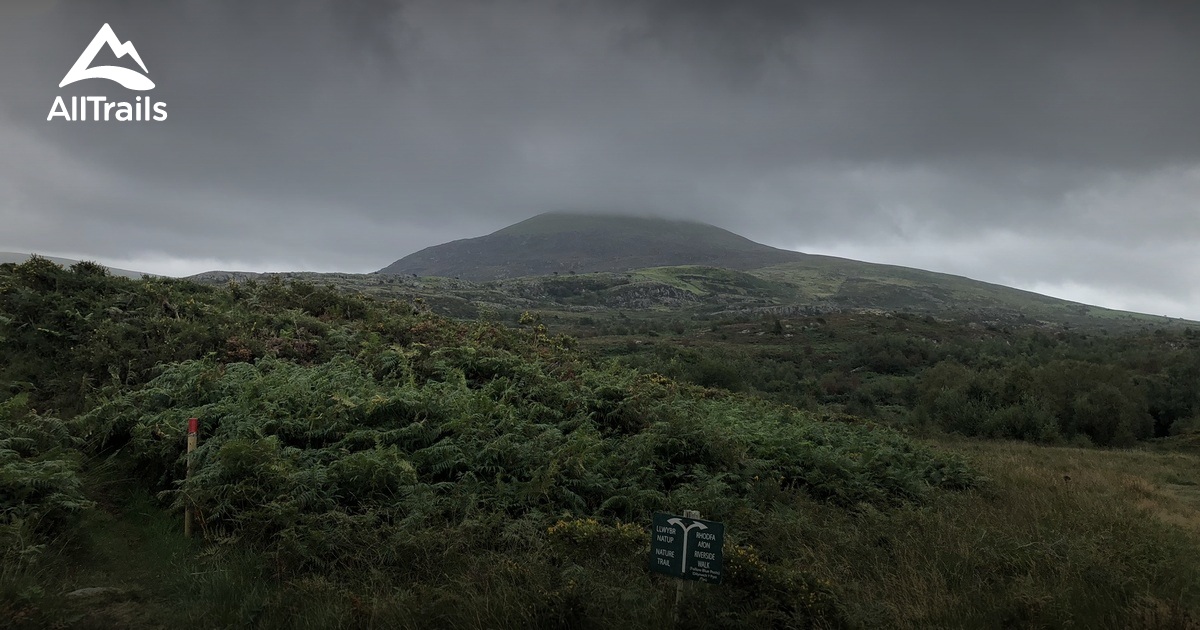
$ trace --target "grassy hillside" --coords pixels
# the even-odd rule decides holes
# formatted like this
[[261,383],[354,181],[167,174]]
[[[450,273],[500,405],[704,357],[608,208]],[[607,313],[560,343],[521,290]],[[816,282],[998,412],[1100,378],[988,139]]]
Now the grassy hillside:
[[408,256],[374,274],[352,274],[208,272],[192,278],[210,284],[274,277],[328,284],[381,298],[425,299],[442,315],[470,318],[486,316],[513,320],[525,310],[580,314],[612,311],[671,312],[686,319],[762,315],[780,316],[845,312],[902,312],[1017,324],[1076,326],[1120,330],[1189,324],[1181,320],[1101,308],[948,274],[775,249],[712,226],[693,222],[619,216],[552,213],[531,218],[486,236],[439,245]]
[[958,276],[889,265],[880,265],[830,257],[812,256],[805,260],[756,270],[754,275],[793,287],[798,295],[848,307],[922,313],[953,312],[971,312],[996,319],[1022,318],[1055,322],[1083,322],[1091,318],[1106,320],[1118,319],[1149,323],[1168,323],[1170,318],[1106,309]]
[[[93,266],[68,270],[39,260],[0,267],[0,576],[0,614],[18,627],[381,627],[394,628],[665,627],[676,610],[674,583],[647,571],[650,514],[695,509],[727,524],[725,584],[700,586],[685,593],[679,624],[700,628],[855,627],[1190,627],[1200,611],[1200,570],[1191,553],[1200,541],[1193,479],[1198,457],[1164,444],[1137,453],[910,436],[884,419],[851,415],[840,403],[792,405],[757,391],[689,383],[690,375],[640,369],[596,356],[605,337],[588,337],[588,352],[529,315],[512,327],[480,320],[456,321],[434,314],[424,300],[388,301],[279,279],[211,287],[185,281],[112,278]],[[183,455],[186,418],[201,417],[204,435],[189,479]],[[752,292],[766,289],[752,278],[734,274],[685,280],[698,292],[716,280]],[[189,504],[198,507],[197,539],[180,539],[180,513]],[[919,318],[911,323],[933,334],[941,324]]]
[[437,312],[451,317],[474,318],[487,315],[513,321],[527,309],[570,318],[602,319],[620,313],[639,318],[685,320],[693,323],[718,319],[862,312],[898,312],[1003,324],[1117,330],[1144,330],[1156,327],[1180,329],[1197,323],[1179,319],[1121,311],[1076,303],[950,275],[813,256],[813,263],[793,263],[743,271],[695,265],[645,268],[618,273],[558,274],[479,282],[445,277],[357,274],[207,272],[192,278],[201,283],[219,285],[232,281],[263,280],[271,278],[329,284],[341,289],[384,299],[423,299]]

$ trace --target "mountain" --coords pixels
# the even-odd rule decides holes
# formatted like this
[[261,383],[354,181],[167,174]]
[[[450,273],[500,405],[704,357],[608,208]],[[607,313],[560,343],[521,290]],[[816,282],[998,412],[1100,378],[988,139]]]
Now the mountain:
[[455,241],[421,250],[361,279],[342,278],[338,282],[370,293],[420,296],[439,300],[447,313],[471,316],[475,305],[486,304],[498,309],[659,310],[698,316],[788,315],[848,311],[886,311],[943,315],[966,315],[983,321],[1040,322],[1111,327],[1182,324],[1183,320],[1111,310],[955,275],[772,248],[711,225],[693,222],[619,216],[552,213],[537,216],[482,237]]
[[[23,263],[29,259],[32,254],[9,252],[0,252],[0,264],[9,263],[14,263],[18,264]],[[139,279],[144,275],[155,275],[111,267],[107,267],[111,275]],[[47,256],[41,256],[48,260],[64,267],[68,267],[80,261],[71,259]]]
[[697,222],[624,216],[549,213],[537,216],[482,237],[459,240],[427,248],[398,260],[379,272],[386,274],[456,277],[478,281],[573,272],[616,272],[649,267],[695,265],[741,270],[758,268],[802,259],[804,254],[763,245],[717,227]]

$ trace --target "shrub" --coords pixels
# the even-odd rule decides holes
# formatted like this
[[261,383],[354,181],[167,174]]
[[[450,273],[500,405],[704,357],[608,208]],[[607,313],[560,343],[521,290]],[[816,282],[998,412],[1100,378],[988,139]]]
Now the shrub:
[[[446,379],[417,382],[378,381],[370,370],[347,357],[314,367],[264,358],[255,365],[194,362],[168,368],[146,387],[104,403],[83,419],[101,441],[125,436],[146,474],[161,481],[178,510],[187,500],[197,502],[208,529],[281,554],[285,551],[306,565],[325,566],[337,560],[345,545],[364,543],[359,535],[347,538],[329,529],[340,522],[371,525],[379,536],[399,535],[413,525],[448,527],[473,514],[502,514],[511,519],[537,513],[631,522],[657,509],[694,508],[719,517],[754,505],[757,479],[772,479],[785,492],[798,492],[843,505],[922,501],[932,489],[969,487],[978,481],[960,460],[926,450],[886,429],[816,421],[804,414],[751,399],[706,396],[705,390],[683,388],[667,378],[615,368],[572,367],[581,373],[572,379],[549,378],[550,365],[538,363],[519,389],[507,375],[485,382],[465,379],[459,365],[472,363],[467,354],[434,352],[432,371]],[[204,418],[204,440],[196,455],[196,474],[172,491],[182,477],[182,430],[188,416]],[[319,545],[305,523],[321,523]]]
[[81,454],[74,448],[80,446],[61,421],[36,415],[27,409],[27,396],[17,396],[0,404],[0,559],[6,564],[33,561],[50,540],[71,534],[82,512],[93,505],[83,495],[79,473]]

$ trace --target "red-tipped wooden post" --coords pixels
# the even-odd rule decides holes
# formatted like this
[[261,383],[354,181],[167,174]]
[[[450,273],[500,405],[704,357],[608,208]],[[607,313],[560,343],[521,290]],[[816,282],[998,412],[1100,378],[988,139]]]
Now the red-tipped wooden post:
[[[197,448],[199,422],[197,418],[189,418],[188,423],[187,446],[187,465],[186,478],[190,479],[193,467],[193,451]],[[186,538],[192,538],[193,505],[188,499],[185,508],[184,533]]]

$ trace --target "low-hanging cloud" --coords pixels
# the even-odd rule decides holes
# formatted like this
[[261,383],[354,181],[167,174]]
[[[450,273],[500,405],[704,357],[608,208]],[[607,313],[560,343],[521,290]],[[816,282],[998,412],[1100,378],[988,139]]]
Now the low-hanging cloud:
[[[1200,159],[1200,82],[1192,78],[1200,50],[1200,11],[1179,3],[872,1],[827,2],[652,0],[503,0],[203,1],[137,2],[60,0],[3,4],[0,15],[0,248],[80,255],[108,261],[146,261],[158,270],[198,271],[222,262],[264,269],[374,270],[427,245],[488,232],[540,212],[563,209],[653,214],[709,221],[769,244],[919,266],[1073,296],[1101,296],[1106,304],[1200,318],[1200,295],[1180,270],[1198,270]],[[136,45],[171,116],[163,123],[131,124],[46,122],[55,95],[99,93],[123,98],[120,88],[87,81],[60,90],[56,85],[102,23]]]

